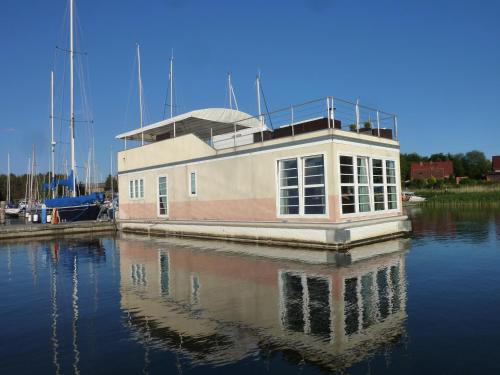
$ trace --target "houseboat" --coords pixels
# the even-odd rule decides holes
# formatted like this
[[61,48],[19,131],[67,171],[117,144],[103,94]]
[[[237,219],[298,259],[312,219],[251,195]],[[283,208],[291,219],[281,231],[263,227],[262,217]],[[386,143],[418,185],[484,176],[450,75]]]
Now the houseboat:
[[125,149],[117,154],[120,208],[117,225],[123,231],[153,234],[213,238],[317,248],[341,249],[404,235],[412,229],[402,210],[399,157],[400,147],[397,137],[397,116],[334,97],[327,97],[272,112],[254,116],[238,110],[225,108],[212,108],[196,110],[121,134],[116,137],[124,142]]

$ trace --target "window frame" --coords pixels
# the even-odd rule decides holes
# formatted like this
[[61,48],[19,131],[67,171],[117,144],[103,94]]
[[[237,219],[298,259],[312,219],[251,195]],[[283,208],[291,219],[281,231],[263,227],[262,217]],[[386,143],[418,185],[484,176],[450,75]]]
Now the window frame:
[[[156,181],[157,181],[156,188],[157,192],[156,196],[157,216],[163,218],[168,218],[170,213],[169,206],[169,195],[168,182],[169,180],[168,175],[164,174],[166,175],[158,175]],[[166,180],[166,194],[164,195],[166,198],[166,214],[161,214],[160,209],[160,178],[165,178]]]
[[[141,178],[133,178],[129,180],[128,192],[128,196],[129,200],[144,200],[145,196],[145,181],[144,177],[139,177]],[[141,190],[142,188],[142,196],[138,196],[141,191]]]
[[[340,151],[336,153],[337,172],[338,186],[338,201],[340,218],[348,218],[366,216],[378,215],[386,213],[393,213],[398,211],[401,209],[400,194],[400,177],[398,173],[398,166],[397,157],[386,157],[375,155],[370,155],[363,153],[356,153]],[[340,157],[342,156],[353,157],[354,180],[354,184],[343,184],[347,186],[351,185],[355,187],[355,213],[342,213],[342,189],[341,176]],[[362,186],[368,186],[370,194],[370,212],[359,212],[359,189],[357,167],[358,167],[357,158],[367,158],[368,176],[368,185],[362,183]],[[382,160],[383,178],[383,184],[373,184],[373,159]],[[374,186],[383,186],[384,192],[384,210],[375,211]],[[387,184],[386,169],[386,161],[393,161],[394,165],[396,184]],[[390,209],[388,207],[387,192],[387,186],[396,186],[396,208]]]
[[[195,170],[190,170],[188,174],[188,193],[190,197],[195,197],[197,196],[198,188],[198,184],[197,171]],[[194,174],[194,187],[195,189],[193,194],[192,177]]]
[[[298,218],[329,218],[328,171],[329,171],[328,167],[327,154],[324,152],[319,152],[317,153],[310,153],[290,155],[277,158],[274,159],[275,173],[276,199],[276,214],[277,218],[289,219]],[[324,191],[325,199],[325,213],[321,214],[305,214],[305,198],[304,159],[309,158],[318,157],[323,156]],[[280,195],[281,186],[280,179],[280,170],[279,166],[281,161],[292,160],[297,159],[297,170],[299,198],[299,214],[281,214]]]

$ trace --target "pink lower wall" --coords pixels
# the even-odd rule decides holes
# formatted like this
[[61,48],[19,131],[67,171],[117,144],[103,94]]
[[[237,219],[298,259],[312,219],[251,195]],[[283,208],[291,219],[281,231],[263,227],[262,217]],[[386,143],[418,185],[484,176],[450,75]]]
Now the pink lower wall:
[[[353,216],[345,218],[340,218],[340,205],[338,195],[332,195],[328,197],[329,208],[328,206],[329,217],[290,217],[282,218],[277,216],[276,207],[276,203],[275,198],[230,200],[204,201],[194,199],[190,201],[173,202],[169,202],[169,220],[209,220],[232,221],[265,221],[312,222],[333,222],[354,221],[363,220],[368,218],[387,217],[387,212],[376,214]],[[148,219],[152,220],[159,219],[156,204],[136,202],[120,205],[120,219]],[[391,214],[397,215],[400,214],[400,210]]]

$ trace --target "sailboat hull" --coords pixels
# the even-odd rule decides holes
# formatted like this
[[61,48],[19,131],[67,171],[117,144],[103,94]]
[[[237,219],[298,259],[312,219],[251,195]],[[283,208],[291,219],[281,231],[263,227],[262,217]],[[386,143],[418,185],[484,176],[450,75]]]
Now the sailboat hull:
[[90,204],[88,205],[83,205],[57,208],[59,218],[61,222],[89,221],[93,221],[97,220],[100,212],[100,205],[96,204]]

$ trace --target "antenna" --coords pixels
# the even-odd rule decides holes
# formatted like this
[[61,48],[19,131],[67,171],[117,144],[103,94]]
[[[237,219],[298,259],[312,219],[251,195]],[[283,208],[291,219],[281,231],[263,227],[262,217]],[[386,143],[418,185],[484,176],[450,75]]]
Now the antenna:
[[10,182],[10,153],[8,153],[7,156],[8,167],[7,180],[7,204],[9,204],[11,200]]
[[[140,117],[140,127],[142,131],[143,125],[143,91],[142,87],[141,68],[140,50],[140,46],[137,42],[137,49],[138,71],[138,83],[139,95]],[[141,132],[141,146],[144,145],[144,134],[145,133]]]

